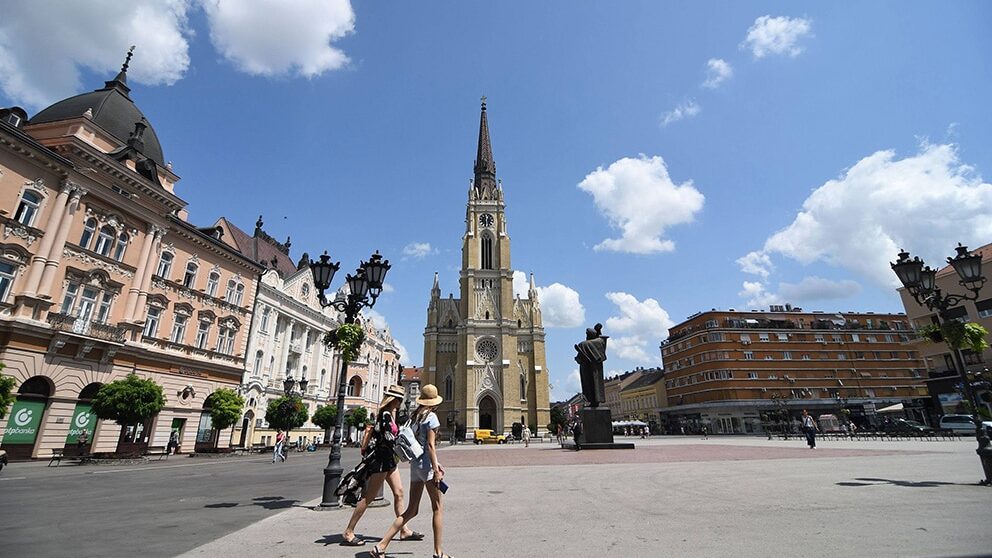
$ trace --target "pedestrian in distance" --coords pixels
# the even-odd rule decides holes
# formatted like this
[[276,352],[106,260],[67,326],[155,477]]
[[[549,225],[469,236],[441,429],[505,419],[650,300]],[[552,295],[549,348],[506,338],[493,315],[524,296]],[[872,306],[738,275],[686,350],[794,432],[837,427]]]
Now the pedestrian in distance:
[[524,425],[522,432],[522,437],[525,447],[529,447],[529,444],[531,436],[531,432],[528,425]]
[[647,426],[643,426],[641,430],[641,439],[645,439],[647,436],[648,432],[648,428]]
[[279,429],[276,436],[275,445],[273,449],[273,456],[272,463],[275,463],[278,459],[285,463],[286,459],[284,448],[286,436],[286,433]]
[[582,433],[582,426],[580,421],[576,420],[572,427],[573,441],[575,446],[575,450],[577,451],[581,450],[580,441]]
[[179,444],[179,431],[175,428],[170,434],[170,436],[167,448],[167,454],[176,454],[178,450]]
[[807,443],[810,449],[816,449],[816,442],[815,438],[818,427],[812,416],[811,416],[805,408],[802,412],[802,425],[803,431],[806,437]]
[[424,449],[423,454],[410,462],[411,479],[409,501],[406,511],[395,519],[378,544],[372,547],[370,554],[373,558],[385,558],[386,550],[393,537],[399,532],[418,514],[422,496],[425,488],[431,501],[433,513],[432,523],[434,540],[434,558],[451,558],[442,551],[443,515],[442,493],[448,489],[443,480],[444,470],[438,460],[436,447],[437,433],[440,423],[434,411],[443,400],[433,383],[422,387],[417,402],[418,406],[411,420],[417,440]]
[[79,456],[83,456],[89,443],[89,435],[87,430],[83,429],[80,433],[77,438],[77,452]]
[[[396,516],[400,516],[403,511],[404,496],[401,477],[397,468],[397,460],[394,450],[395,442],[399,429],[394,417],[398,412],[405,394],[402,386],[395,385],[387,388],[382,399],[377,419],[367,427],[362,443],[363,464],[367,480],[364,484],[364,497],[358,501],[342,537],[344,546],[361,546],[365,544],[365,540],[355,534],[355,528],[369,506],[377,496],[384,482],[388,485],[393,495],[394,508]],[[400,540],[423,540],[424,535],[404,527],[400,534]]]
[[708,439],[708,427],[705,425],[703,425],[701,429],[703,437],[703,439]]

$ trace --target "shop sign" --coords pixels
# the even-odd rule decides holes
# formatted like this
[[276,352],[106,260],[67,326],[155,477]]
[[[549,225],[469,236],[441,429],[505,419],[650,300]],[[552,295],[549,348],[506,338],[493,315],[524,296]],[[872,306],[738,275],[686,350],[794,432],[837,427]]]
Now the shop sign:
[[90,441],[92,441],[97,421],[97,417],[92,411],[92,406],[88,403],[78,403],[75,409],[67,438],[66,439],[66,444],[73,444],[77,442],[79,436],[83,431],[87,432]]
[[11,444],[31,444],[35,442],[45,409],[45,401],[17,400],[11,409],[7,425],[4,431],[3,443],[6,445]]

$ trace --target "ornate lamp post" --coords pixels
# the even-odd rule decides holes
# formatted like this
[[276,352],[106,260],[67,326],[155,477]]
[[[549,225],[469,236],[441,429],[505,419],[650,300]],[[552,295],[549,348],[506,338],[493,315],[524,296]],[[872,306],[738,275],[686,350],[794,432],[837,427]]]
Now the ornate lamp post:
[[[969,254],[967,247],[958,243],[955,258],[948,257],[947,261],[956,271],[960,279],[959,284],[970,292],[966,294],[945,294],[936,284],[936,270],[926,265],[918,256],[911,259],[908,252],[900,251],[898,260],[890,265],[903,285],[916,302],[937,313],[940,326],[951,320],[948,312],[963,302],[976,300],[987,279],[982,275],[982,254]],[[987,486],[992,484],[992,447],[983,427],[978,410],[978,402],[972,385],[968,378],[960,350],[948,345],[951,350],[953,363],[962,383],[966,398],[971,406],[978,444],[976,452],[980,458],[985,477],[980,483]]]
[[[382,291],[385,276],[391,265],[376,251],[367,262],[362,261],[355,273],[345,276],[349,291],[348,295],[340,294],[332,301],[328,301],[324,293],[329,287],[334,275],[339,269],[340,262],[332,264],[326,250],[316,262],[311,259],[310,264],[321,307],[331,307],[345,314],[345,324],[353,324],[362,308],[371,308]],[[347,359],[342,358],[337,397],[337,423],[334,430],[328,464],[324,471],[324,478],[322,500],[317,509],[331,509],[341,507],[334,493],[340,481],[343,471],[340,460],[341,456],[341,441],[344,424],[345,393],[347,388]]]

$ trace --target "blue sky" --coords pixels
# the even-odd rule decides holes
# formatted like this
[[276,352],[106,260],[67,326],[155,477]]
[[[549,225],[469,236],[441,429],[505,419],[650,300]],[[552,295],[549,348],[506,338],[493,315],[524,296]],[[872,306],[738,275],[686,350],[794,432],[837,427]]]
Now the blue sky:
[[[433,3],[229,1],[161,2],[141,0],[123,9],[113,3],[15,4],[0,31],[0,105],[24,105],[32,115],[53,100],[98,87],[114,74],[128,45],[138,45],[129,74],[133,97],[151,121],[181,181],[178,187],[198,225],[225,215],[249,231],[260,212],[271,235],[293,238],[293,257],[326,249],[347,269],[377,248],[395,264],[387,279],[393,288],[376,306],[409,354],[404,363],[420,365],[427,303],[434,270],[440,272],[443,293],[456,292],[466,195],[476,146],[480,95],[487,95],[494,153],[505,193],[515,269],[534,273],[545,299],[549,368],[558,398],[577,390],[572,347],[587,326],[602,321],[615,342],[606,368],[613,371],[660,364],[658,348],[668,326],[699,310],[789,302],[807,309],[900,311],[886,262],[902,246],[933,261],[950,254],[957,240],[976,246],[992,242],[992,147],[990,4],[979,2],[874,2],[851,5],[793,2]],[[93,32],[83,40],[59,31],[78,28],[83,20]],[[415,256],[414,244],[430,244]]]

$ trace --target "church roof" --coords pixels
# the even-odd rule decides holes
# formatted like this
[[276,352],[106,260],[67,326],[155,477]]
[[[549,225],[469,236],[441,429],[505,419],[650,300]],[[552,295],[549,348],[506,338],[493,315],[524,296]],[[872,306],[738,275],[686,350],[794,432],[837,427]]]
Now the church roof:
[[259,215],[254,235],[250,235],[235,225],[229,219],[222,217],[221,219],[230,232],[233,240],[241,252],[248,257],[260,263],[268,269],[275,269],[283,279],[287,278],[296,273],[298,268],[289,255],[290,241],[279,243],[262,230],[262,219]]
[[[147,119],[129,96],[130,89],[127,85],[126,75],[128,66],[132,53],[129,52],[121,70],[113,80],[106,82],[104,87],[91,92],[78,95],[59,101],[43,110],[29,120],[30,124],[53,122],[82,117],[87,110],[92,110],[92,121],[113,136],[123,144],[127,142],[137,123]],[[154,129],[149,125],[143,135],[144,144],[141,153],[161,166],[165,166],[162,148]]]
[[494,189],[496,185],[496,170],[492,150],[488,126],[486,104],[486,97],[482,97],[479,136],[476,160],[474,166],[474,185],[477,190],[481,190],[487,188]]

